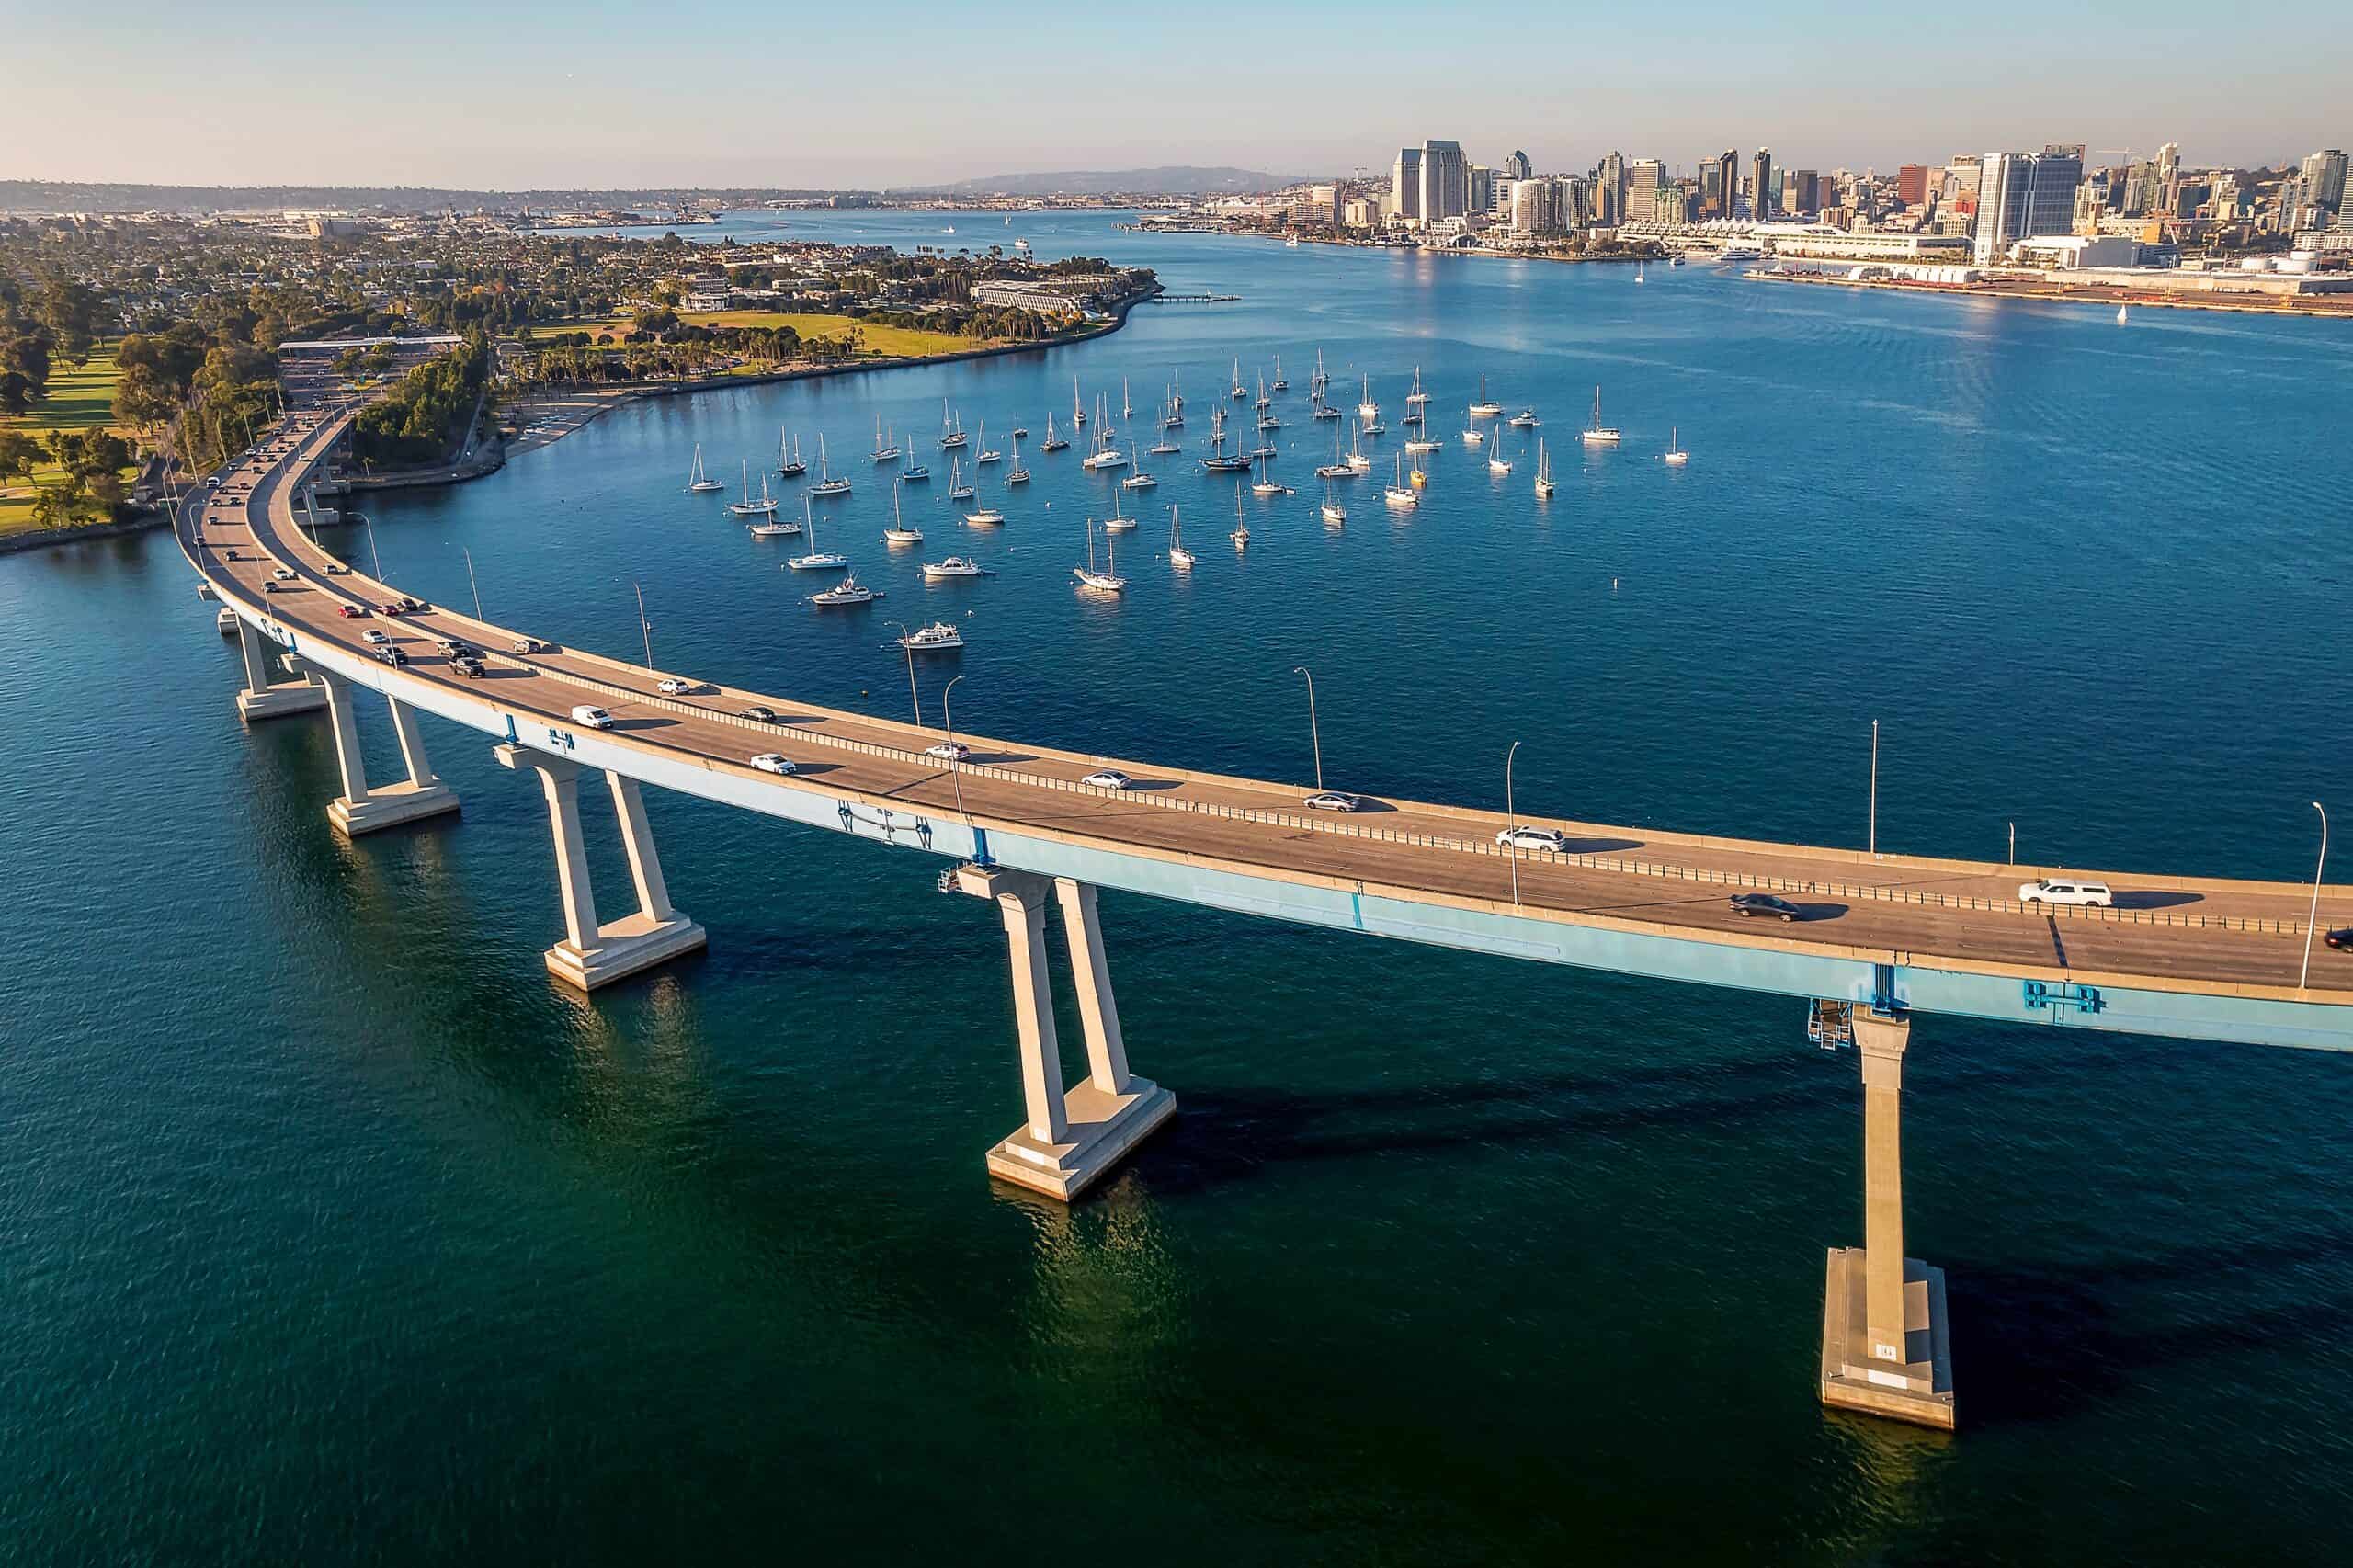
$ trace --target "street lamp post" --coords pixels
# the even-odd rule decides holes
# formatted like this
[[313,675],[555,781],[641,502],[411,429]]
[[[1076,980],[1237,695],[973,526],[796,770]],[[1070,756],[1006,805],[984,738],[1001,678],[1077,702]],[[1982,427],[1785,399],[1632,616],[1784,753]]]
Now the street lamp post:
[[372,526],[372,517],[365,513],[361,513],[369,541],[374,579],[381,585],[384,582],[381,565],[381,556],[378,550]]
[[1517,750],[1521,743],[1515,739],[1506,754],[1506,786],[1507,846],[1510,858],[1512,897],[1515,907],[1519,904],[1519,889],[1518,872],[1518,845],[1516,809],[1514,794],[1513,771]]
[[969,819],[961,799],[960,761],[956,754],[952,723],[952,711],[949,705],[953,687],[964,677],[960,674],[952,678],[943,689],[942,699],[943,722],[949,744],[951,776],[959,814]]
[[2008,824],[2008,864],[2015,868],[2016,858],[2016,835],[2015,822],[2011,821]]
[[922,727],[920,701],[917,690],[911,636],[904,622],[892,621],[885,623],[895,627],[903,632],[900,642],[905,659],[915,726]]
[[478,622],[485,620],[480,597],[478,583],[471,556],[470,548],[460,547],[468,566],[470,585],[472,594]]
[[2328,825],[2325,809],[2315,800],[2312,804],[2320,814],[2322,827],[2319,859],[2316,869],[2308,922],[2307,937],[2299,984],[2300,991],[2307,987],[2313,935],[2317,923],[2317,902],[2325,870],[2328,835]]
[[1872,722],[1872,734],[1870,766],[1869,846],[1869,852],[1876,858],[1876,826],[1877,784],[1879,767],[1879,752],[1880,721],[1875,718]]
[[1305,676],[1311,720],[1311,736],[1314,757],[1316,789],[1320,794],[1324,790],[1324,777],[1320,749],[1320,729],[1317,721],[1313,674],[1304,666],[1294,666],[1294,672]]
[[650,671],[653,667],[650,644],[650,621],[646,616],[642,597],[642,585],[632,582],[636,594],[645,655],[645,667]]

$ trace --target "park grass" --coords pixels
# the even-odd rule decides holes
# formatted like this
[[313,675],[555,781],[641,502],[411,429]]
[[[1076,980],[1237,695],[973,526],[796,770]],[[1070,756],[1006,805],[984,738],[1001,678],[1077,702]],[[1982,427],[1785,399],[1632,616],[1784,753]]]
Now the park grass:
[[[99,351],[80,367],[56,366],[49,381],[47,395],[25,416],[0,417],[0,428],[14,429],[40,437],[53,430],[84,431],[111,426],[113,398],[118,374],[112,351]],[[0,536],[30,528],[34,486],[55,485],[64,479],[60,466],[45,462],[36,466],[31,486],[17,479],[0,486]],[[126,483],[137,473],[135,468],[122,471]]]
[[[996,340],[964,336],[926,329],[892,326],[839,314],[747,310],[679,313],[681,324],[709,327],[775,329],[789,326],[803,339],[841,336],[854,331],[858,334],[868,356],[918,357],[962,352],[992,346]],[[609,333],[616,345],[627,342],[633,333],[628,315],[541,324],[530,328],[533,341],[559,335],[585,332],[592,338]]]

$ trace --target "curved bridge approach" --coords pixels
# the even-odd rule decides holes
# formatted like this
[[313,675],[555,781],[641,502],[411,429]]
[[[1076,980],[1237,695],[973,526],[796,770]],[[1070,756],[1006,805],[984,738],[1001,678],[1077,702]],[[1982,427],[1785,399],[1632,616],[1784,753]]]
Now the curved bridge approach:
[[[176,521],[182,550],[235,622],[247,679],[237,703],[249,721],[325,709],[335,730],[344,790],[328,815],[347,834],[431,817],[458,805],[431,770],[416,713],[429,713],[492,738],[502,763],[536,776],[551,814],[564,929],[548,961],[560,979],[589,990],[704,945],[705,932],[673,907],[639,794],[647,784],[947,859],[943,884],[996,903],[1007,930],[1027,1119],[986,1160],[995,1176],[1071,1199],[1175,1110],[1170,1092],[1130,1072],[1094,899],[1099,886],[1374,936],[1809,999],[1811,1029],[1824,1044],[1856,1047],[1866,1086],[1866,1245],[1829,1254],[1822,1390],[1825,1401],[1949,1427],[1953,1408],[1939,1271],[1904,1257],[1897,1131],[1900,1066],[1915,1013],[2178,1037],[2353,1051],[2353,958],[2315,947],[2313,931],[2353,921],[2353,887],[2092,873],[2117,890],[2113,910],[2020,904],[2017,889],[2040,869],[1671,834],[1401,801],[1358,815],[1307,810],[1302,786],[1166,768],[930,729],[702,683],[664,694],[666,676],[436,607],[390,613],[399,591],[358,573],[302,535],[295,507],[311,476],[348,429],[353,404],[295,412],[211,488],[191,493]],[[636,913],[600,921],[583,852],[578,780],[590,768],[603,773],[633,875]],[[1065,1088],[1047,982],[1046,913],[1060,909],[1077,983],[1088,1072]],[[362,690],[390,702],[408,778],[371,787],[353,713]],[[1780,896],[1808,918],[1760,925],[1734,915],[1730,893]],[[1563,852],[1506,848],[1496,837],[1508,820],[1561,833]],[[751,758],[776,751],[795,762],[789,777],[755,769]],[[1081,782],[1106,765],[1131,777],[1127,790]],[[468,676],[442,642],[477,650],[482,672]],[[574,722],[580,706],[606,709],[608,729]],[[406,657],[385,664],[372,632]],[[969,756],[931,754],[952,737]]]

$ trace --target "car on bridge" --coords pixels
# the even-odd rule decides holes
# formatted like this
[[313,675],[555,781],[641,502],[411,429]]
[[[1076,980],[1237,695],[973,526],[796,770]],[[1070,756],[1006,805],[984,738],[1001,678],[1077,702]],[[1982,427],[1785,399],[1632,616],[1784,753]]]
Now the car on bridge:
[[460,656],[451,661],[451,668],[468,679],[484,678],[487,672],[486,666],[481,659],[471,656]]
[[2353,926],[2327,931],[2324,937],[2324,942],[2329,949],[2338,950],[2353,950]]
[[370,612],[363,606],[347,603],[337,606],[337,614],[344,619],[362,619],[368,617]]
[[517,637],[510,645],[510,652],[520,654],[534,654],[552,652],[551,645],[541,640],[532,637]]
[[779,717],[774,710],[765,705],[755,705],[745,710],[739,714],[741,718],[756,722],[772,723],[779,722]]
[[397,667],[405,665],[409,661],[406,653],[397,646],[387,645],[378,648],[375,652],[375,656],[387,665]]
[[700,684],[677,677],[665,677],[657,683],[657,690],[664,695],[677,696],[691,694],[700,689]]
[[2044,878],[2019,885],[2018,896],[2022,903],[2086,907],[2113,907],[2113,893],[2107,884],[2096,881],[2064,878]]
[[1355,812],[1365,809],[1366,803],[1363,798],[1349,793],[1338,791],[1320,791],[1305,798],[1303,804],[1312,809],[1345,812]]
[[1083,784],[1092,787],[1119,790],[1128,790],[1132,785],[1132,779],[1122,771],[1112,768],[1102,768],[1089,774],[1081,780]]
[[1497,832],[1495,841],[1499,846],[1536,851],[1547,851],[1558,854],[1566,852],[1567,843],[1565,835],[1555,830],[1515,825]]
[[571,717],[574,722],[590,729],[603,730],[611,728],[615,722],[608,711],[600,707],[592,705],[579,705],[571,709]]
[[392,640],[382,629],[370,628],[363,632],[363,640],[369,644],[377,646],[388,645]]
[[968,761],[972,755],[970,748],[960,743],[943,741],[926,748],[925,755],[937,758],[957,762]]
[[780,754],[766,753],[753,756],[749,760],[751,767],[761,771],[780,776],[792,774],[797,771],[796,764]]
[[1765,916],[1790,922],[1802,917],[1802,912],[1798,906],[1773,895],[1761,893],[1739,893],[1729,896],[1728,903],[1733,912],[1743,917]]

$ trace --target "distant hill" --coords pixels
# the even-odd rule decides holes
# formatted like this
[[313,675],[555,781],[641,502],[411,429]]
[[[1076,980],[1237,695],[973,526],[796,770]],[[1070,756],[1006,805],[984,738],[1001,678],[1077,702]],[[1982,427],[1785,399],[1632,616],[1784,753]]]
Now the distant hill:
[[1228,194],[1273,190],[1297,182],[1297,177],[1240,168],[1175,165],[1151,168],[1106,171],[1066,171],[1001,175],[958,182],[894,188],[890,194],[934,193],[970,197],[995,195],[1031,196],[1179,195]]

